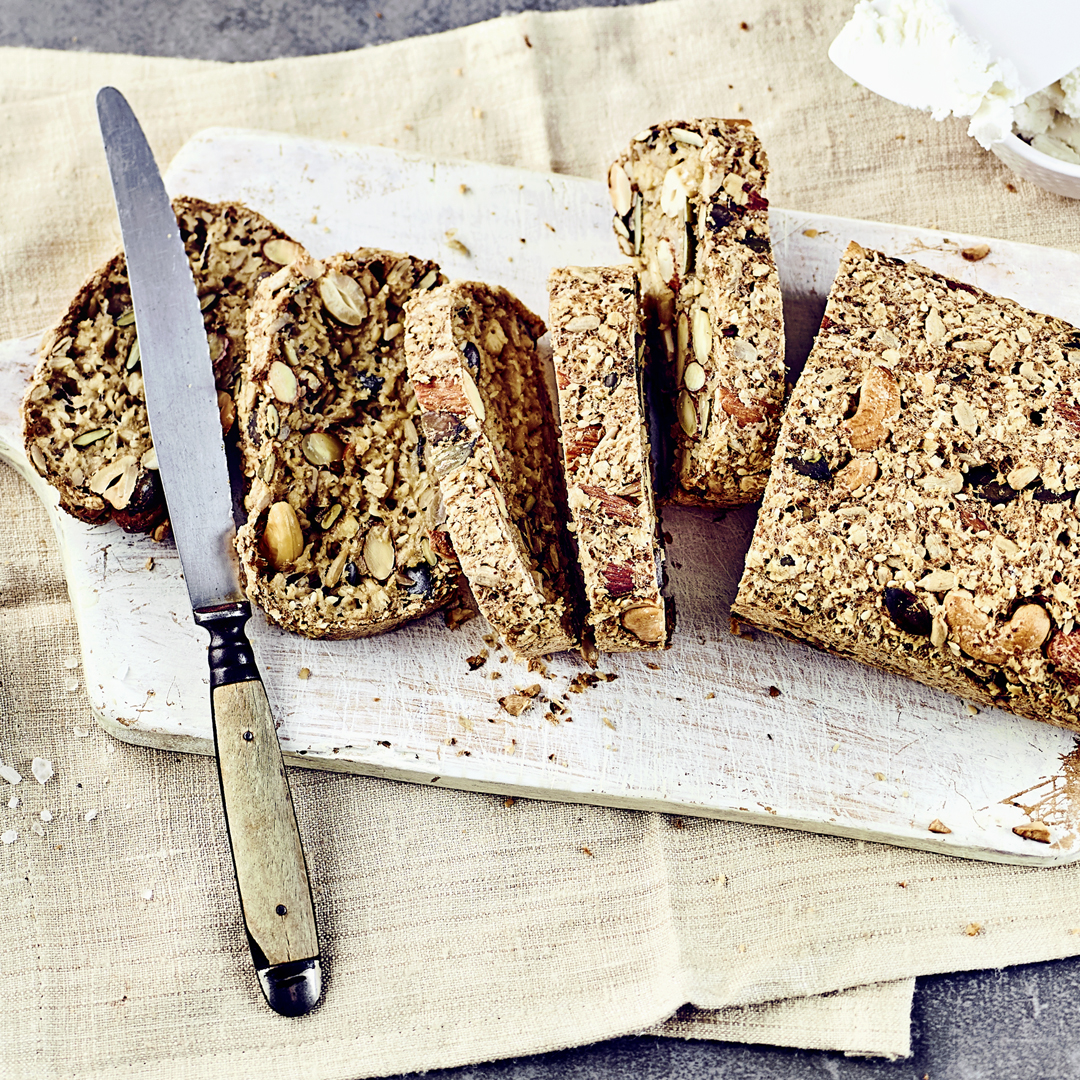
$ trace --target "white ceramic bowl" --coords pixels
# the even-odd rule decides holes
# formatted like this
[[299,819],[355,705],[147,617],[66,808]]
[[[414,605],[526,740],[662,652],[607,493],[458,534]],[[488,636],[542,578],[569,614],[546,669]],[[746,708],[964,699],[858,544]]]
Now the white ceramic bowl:
[[992,145],[990,150],[1017,175],[1047,190],[1066,197],[1080,199],[1080,165],[1072,164],[1050,156],[1035,149],[1014,134],[1010,134],[1003,140]]

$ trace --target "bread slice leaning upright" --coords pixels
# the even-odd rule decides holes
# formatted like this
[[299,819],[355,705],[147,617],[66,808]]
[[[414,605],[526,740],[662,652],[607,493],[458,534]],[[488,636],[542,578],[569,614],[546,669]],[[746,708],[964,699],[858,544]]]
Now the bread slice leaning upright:
[[588,605],[587,623],[599,651],[617,652],[664,648],[670,639],[674,613],[672,604],[662,596],[664,555],[654,496],[649,430],[643,390],[644,341],[638,279],[632,265],[609,267],[562,267],[549,274],[549,322],[559,403],[568,500]]
[[250,485],[246,501],[249,518],[236,537],[243,583],[248,596],[280,627],[308,636],[334,639],[362,637],[388,630],[445,604],[456,593],[458,566],[431,521],[438,489],[425,467],[417,403],[407,377],[402,340],[402,308],[406,301],[441,280],[436,264],[381,250],[362,249],[320,261],[303,256],[262,284],[251,308],[249,350],[238,409],[243,466]]
[[458,280],[417,297],[406,309],[405,351],[412,382],[421,407],[429,460],[440,486],[446,527],[481,612],[517,656],[534,657],[574,648],[580,641],[580,596],[572,544],[565,526],[568,517],[553,408],[537,343],[545,324],[503,288]]

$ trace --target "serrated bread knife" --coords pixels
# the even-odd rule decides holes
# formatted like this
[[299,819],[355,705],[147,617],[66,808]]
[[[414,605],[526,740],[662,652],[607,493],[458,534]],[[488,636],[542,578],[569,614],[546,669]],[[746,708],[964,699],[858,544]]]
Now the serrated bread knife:
[[306,866],[273,718],[244,626],[252,613],[239,588],[233,546],[232,499],[214,377],[200,306],[178,225],[151,151],[130,106],[118,91],[108,86],[97,94],[97,108],[123,239],[139,343],[147,410],[171,523],[196,623],[209,631],[211,706],[222,796],[244,922],[258,980],[270,1007],[290,1017],[307,1013],[320,997],[322,980],[318,938]]

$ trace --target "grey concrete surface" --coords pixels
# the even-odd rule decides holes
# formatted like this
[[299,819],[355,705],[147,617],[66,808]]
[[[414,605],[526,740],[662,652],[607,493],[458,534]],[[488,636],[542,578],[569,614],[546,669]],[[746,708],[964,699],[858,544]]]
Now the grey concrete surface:
[[[760,1046],[647,1038],[623,1038],[579,1049],[423,1074],[429,1080],[846,1080],[1080,1080],[1080,958],[1002,970],[959,973],[918,979],[912,1021],[913,1057],[895,1062]],[[0,0],[0,44],[236,61],[325,53],[442,31],[522,10],[555,10],[586,6],[585,0],[229,0]],[[593,6],[622,6],[639,0],[593,0]],[[812,17],[813,1],[807,0],[808,17]]]

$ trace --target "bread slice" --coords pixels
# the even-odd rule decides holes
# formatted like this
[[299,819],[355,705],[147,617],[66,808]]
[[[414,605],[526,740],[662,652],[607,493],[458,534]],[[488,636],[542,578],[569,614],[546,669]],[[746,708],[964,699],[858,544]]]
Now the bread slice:
[[[123,253],[90,276],[57,326],[45,335],[39,351],[40,359],[22,404],[26,453],[34,468],[59,492],[61,507],[72,516],[93,524],[113,519],[127,531],[148,532],[162,525],[167,513],[157,471],[146,411],[135,324]],[[271,273],[293,257],[300,247],[259,214],[237,203],[212,204],[182,196],[173,203],[201,302],[225,424],[232,422],[234,384],[245,354],[246,306],[260,277]]]
[[922,268],[851,244],[842,259],[817,339],[785,414],[772,469],[733,609],[736,619],[982,703],[1080,731],[1080,329]]
[[664,552],[654,499],[648,421],[644,404],[642,363],[645,346],[637,275],[631,265],[612,267],[564,267],[551,271],[549,323],[559,401],[563,455],[569,505],[588,606],[587,622],[598,650],[612,652],[664,648],[670,639],[674,612],[662,594]]
[[544,333],[544,324],[503,288],[459,280],[421,295],[407,309],[405,348],[409,371],[421,407],[430,460],[440,483],[448,531],[480,610],[517,656],[534,657],[572,648],[580,641],[580,596],[572,545],[565,526],[568,516],[553,409],[536,340]]
[[250,308],[248,346],[238,410],[242,464],[251,484],[246,499],[248,519],[238,532],[237,547],[245,592],[275,623],[289,631],[320,638],[355,638],[383,632],[446,604],[455,593],[459,569],[446,539],[436,525],[437,487],[425,465],[417,402],[407,376],[403,340],[403,305],[442,280],[436,263],[375,249],[362,249],[319,261],[303,256],[262,283]]
[[675,503],[723,508],[756,502],[763,492],[785,394],[784,342],[779,278],[772,255],[764,190],[767,171],[766,154],[747,121],[708,119],[661,123],[641,132],[609,169],[609,188],[616,211],[614,225],[622,251],[634,259],[666,359],[666,391],[674,449],[673,483],[666,497]]

